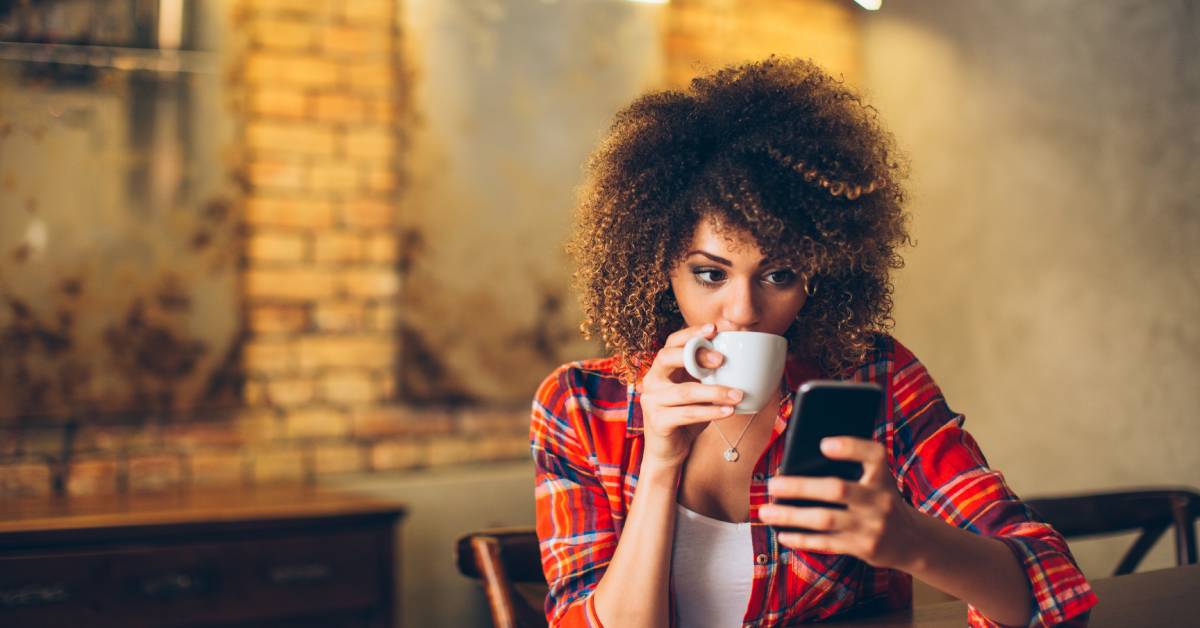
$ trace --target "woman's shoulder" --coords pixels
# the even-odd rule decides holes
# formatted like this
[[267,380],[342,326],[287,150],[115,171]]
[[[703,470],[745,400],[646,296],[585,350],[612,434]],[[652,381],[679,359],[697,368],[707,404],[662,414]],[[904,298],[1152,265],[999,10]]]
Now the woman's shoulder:
[[629,387],[622,377],[621,364],[617,357],[604,357],[580,360],[566,363],[558,367],[547,376],[539,387],[537,395],[538,400],[544,402],[554,398],[566,396],[582,397],[595,402],[622,400],[627,397]]

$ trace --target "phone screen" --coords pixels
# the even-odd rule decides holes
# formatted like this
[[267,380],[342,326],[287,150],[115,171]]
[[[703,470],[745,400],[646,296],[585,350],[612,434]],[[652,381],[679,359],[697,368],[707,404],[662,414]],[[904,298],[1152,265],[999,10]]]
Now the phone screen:
[[[839,477],[846,480],[857,480],[862,474],[861,463],[830,460],[821,453],[819,446],[822,439],[832,436],[850,436],[869,440],[883,408],[883,391],[877,384],[819,380],[806,383],[799,388],[796,395],[792,415],[785,438],[784,458],[779,470],[779,475],[798,475],[818,477]],[[800,506],[820,506],[841,508],[841,505],[811,500],[782,500],[778,503]]]

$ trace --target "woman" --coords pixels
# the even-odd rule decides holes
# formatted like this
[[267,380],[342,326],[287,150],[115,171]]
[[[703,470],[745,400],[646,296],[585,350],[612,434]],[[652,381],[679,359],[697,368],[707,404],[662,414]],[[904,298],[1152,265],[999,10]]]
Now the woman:
[[[910,605],[912,575],[969,603],[972,624],[1054,624],[1082,615],[1096,600],[1059,534],[1035,519],[987,462],[920,362],[902,345],[882,332],[890,325],[890,270],[902,265],[895,249],[907,241],[900,166],[890,139],[858,96],[808,62],[772,58],[693,80],[689,91],[647,94],[622,111],[591,161],[570,249],[576,260],[587,331],[597,331],[615,356],[565,365],[545,379],[534,402],[531,435],[536,468],[537,527],[549,593],[546,610],[552,626],[775,626],[823,619],[852,610]],[[827,457],[862,462],[862,479],[776,477],[794,389],[803,382],[817,377],[876,382],[891,399],[872,439],[830,438],[821,443]],[[789,362],[773,400],[755,415],[732,414],[741,391],[695,382],[683,369],[682,347],[691,337],[745,329],[783,335],[789,340]],[[846,510],[788,507],[771,502],[778,497],[841,502]],[[701,363],[715,368],[723,356],[702,350]],[[777,532],[776,528],[801,527],[819,533]]]

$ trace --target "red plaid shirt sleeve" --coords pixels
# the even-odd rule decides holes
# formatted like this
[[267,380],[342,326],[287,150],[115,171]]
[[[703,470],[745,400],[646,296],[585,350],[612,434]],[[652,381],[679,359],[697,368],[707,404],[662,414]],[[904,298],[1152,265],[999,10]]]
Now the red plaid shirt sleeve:
[[543,568],[549,587],[545,609],[551,626],[599,628],[601,624],[594,610],[591,595],[610,561],[615,550],[618,539],[604,489],[595,471],[595,462],[584,442],[590,438],[587,416],[582,407],[588,403],[571,384],[572,370],[564,366],[546,379],[537,392],[533,406],[531,428],[531,443],[535,467],[536,524]]
[[[1037,520],[1006,484],[1001,473],[990,469],[977,443],[962,427],[963,417],[951,411],[927,370],[908,350],[896,342],[890,390],[896,416],[889,438],[889,449],[901,494],[921,511],[963,529],[1000,540],[1009,546],[1026,572],[1035,605],[1029,624],[1033,626],[1059,625],[1069,620],[1083,619],[1098,600],[1071,556],[1065,540],[1050,526]],[[996,624],[971,607],[967,619],[972,626],[995,626]]]

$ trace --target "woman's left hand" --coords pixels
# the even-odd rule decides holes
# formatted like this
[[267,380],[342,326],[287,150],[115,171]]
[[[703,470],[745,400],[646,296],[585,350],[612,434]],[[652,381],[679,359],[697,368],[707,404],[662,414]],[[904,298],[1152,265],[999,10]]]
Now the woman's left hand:
[[821,507],[796,507],[773,503],[759,507],[759,517],[764,523],[779,528],[805,528],[816,532],[780,531],[777,538],[780,544],[799,550],[818,553],[847,554],[861,559],[875,567],[899,569],[910,573],[919,559],[922,536],[918,529],[922,515],[908,505],[898,494],[886,461],[885,450],[881,444],[873,441],[848,437],[833,437],[822,440],[821,451],[829,459],[857,461],[863,464],[863,474],[857,482],[834,477],[776,476],[769,481],[768,490],[771,497],[778,499],[808,499],[845,504],[846,510]]

